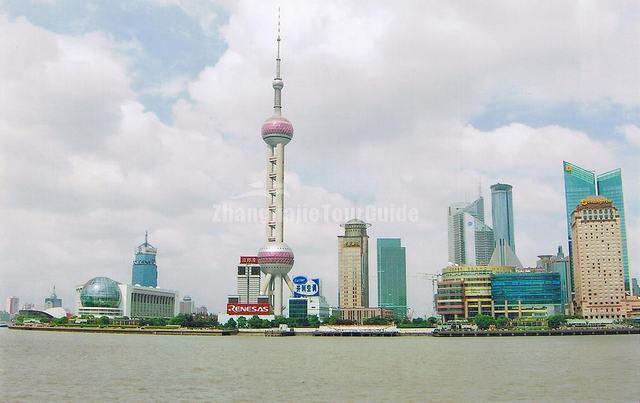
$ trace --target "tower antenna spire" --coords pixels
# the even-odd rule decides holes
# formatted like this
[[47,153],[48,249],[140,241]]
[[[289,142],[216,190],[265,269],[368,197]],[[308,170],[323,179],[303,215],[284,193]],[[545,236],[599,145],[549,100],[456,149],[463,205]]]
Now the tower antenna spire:
[[145,230],[145,245],[149,244],[148,243],[148,232],[149,231]]
[[281,92],[284,85],[281,76],[281,69],[280,46],[281,38],[280,29],[281,25],[280,18],[280,7],[278,7],[277,37],[276,39],[277,45],[276,68],[276,76],[273,81],[274,95],[274,115],[279,116],[281,115],[282,104],[281,99]]
[[276,74],[276,78],[280,78],[280,52],[281,30],[281,20],[280,7],[278,7],[278,12],[277,33],[277,43]]

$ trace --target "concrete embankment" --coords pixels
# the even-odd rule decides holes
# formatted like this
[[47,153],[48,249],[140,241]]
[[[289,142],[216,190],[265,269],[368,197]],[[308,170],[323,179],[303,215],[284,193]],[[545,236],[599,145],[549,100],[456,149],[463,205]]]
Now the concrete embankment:
[[53,327],[37,326],[10,326],[10,330],[43,331],[66,332],[93,333],[128,334],[166,335],[203,336],[224,336],[237,334],[237,330],[202,329],[157,329],[135,328],[111,328],[89,327],[61,327],[57,326]]
[[629,334],[640,334],[640,328],[613,328],[591,329],[581,329],[563,329],[541,330],[490,330],[484,331],[480,330],[476,331],[436,331],[431,334],[435,337],[499,337],[522,336],[565,336],[588,335],[606,335]]

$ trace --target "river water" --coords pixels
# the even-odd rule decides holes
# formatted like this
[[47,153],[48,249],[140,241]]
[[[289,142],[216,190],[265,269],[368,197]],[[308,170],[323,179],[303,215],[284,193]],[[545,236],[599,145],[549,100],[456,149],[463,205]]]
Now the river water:
[[373,338],[227,336],[223,337],[128,335],[34,332],[0,329],[0,401],[392,401],[640,401],[640,336],[634,335],[545,337],[466,338],[401,337]]

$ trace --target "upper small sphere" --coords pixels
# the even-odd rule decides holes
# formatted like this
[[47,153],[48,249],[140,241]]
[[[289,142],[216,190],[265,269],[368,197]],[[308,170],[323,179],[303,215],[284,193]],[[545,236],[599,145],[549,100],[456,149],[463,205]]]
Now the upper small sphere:
[[116,308],[120,305],[121,295],[118,283],[111,279],[106,277],[96,277],[86,282],[80,292],[80,299],[83,307],[99,307]]
[[261,132],[264,141],[268,144],[272,146],[279,144],[287,145],[291,141],[294,132],[292,124],[285,118],[281,116],[273,116],[264,122]]
[[258,251],[258,262],[263,272],[274,274],[285,274],[290,271],[294,263],[294,255],[290,247],[286,243],[270,242]]

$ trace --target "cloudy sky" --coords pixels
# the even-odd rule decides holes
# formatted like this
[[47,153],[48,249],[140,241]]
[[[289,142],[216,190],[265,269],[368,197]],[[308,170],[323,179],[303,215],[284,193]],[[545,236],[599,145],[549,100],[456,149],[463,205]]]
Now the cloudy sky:
[[[287,207],[331,212],[329,219],[290,219],[284,233],[296,256],[294,272],[320,276],[329,302],[337,303],[337,240],[341,209],[370,206],[415,209],[417,220],[372,220],[370,248],[378,237],[401,237],[407,249],[409,303],[419,315],[431,310],[431,284],[416,273],[437,273],[447,262],[446,208],[451,202],[474,200],[480,184],[486,201],[490,185],[498,181],[513,184],[516,250],[524,265],[535,265],[536,255],[553,253],[558,245],[567,246],[562,171],[562,159],[599,172],[622,167],[632,274],[639,274],[640,224],[640,6],[637,2],[389,2],[137,1],[0,1],[0,297],[15,296],[40,306],[54,283],[67,308],[73,308],[73,287],[101,274],[123,282],[130,281],[133,250],[149,230],[151,242],[158,248],[159,286],[176,289],[215,311],[223,309],[226,295],[235,291],[235,266],[239,256],[254,254],[264,241],[264,227],[257,220],[216,216],[221,211],[248,212],[262,207],[266,148],[260,137],[260,125],[271,113],[277,7],[282,6],[284,113],[295,126],[295,138],[287,147]],[[370,260],[372,301],[376,301],[375,252]]]

